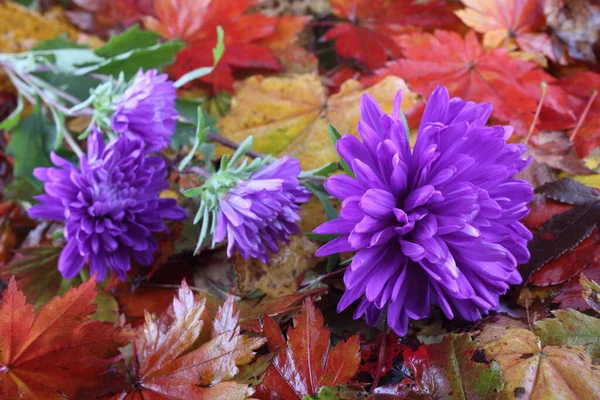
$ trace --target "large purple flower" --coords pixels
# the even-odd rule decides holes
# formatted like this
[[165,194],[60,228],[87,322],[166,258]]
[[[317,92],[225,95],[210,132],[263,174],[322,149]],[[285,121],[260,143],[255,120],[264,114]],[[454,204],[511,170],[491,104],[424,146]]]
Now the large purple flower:
[[296,223],[300,218],[297,213],[300,209],[300,204],[304,203],[310,199],[310,192],[300,185],[298,177],[301,171],[300,163],[295,159],[286,156],[273,163],[265,166],[252,174],[249,178],[238,183],[219,198],[219,209],[216,220],[216,228],[214,234],[214,241],[219,242],[228,239],[228,255],[231,256],[234,246],[244,258],[257,258],[266,263],[268,259],[267,251],[276,254],[279,250],[278,241],[289,242],[289,235],[300,232]]
[[159,198],[160,192],[168,186],[166,181],[167,169],[161,157],[146,157],[143,142],[122,137],[106,146],[95,129],[88,139],[87,156],[80,157],[80,169],[52,152],[51,159],[58,168],[35,168],[34,175],[44,183],[45,194],[35,197],[41,203],[30,208],[29,213],[32,217],[66,221],[64,232],[67,243],[59,258],[58,268],[66,279],[74,278],[88,260],[91,274],[97,273],[97,279],[102,280],[107,276],[107,267],[121,280],[125,281],[131,258],[143,265],[151,265],[158,244],[152,233],[167,230],[163,219],[181,220],[186,217],[186,212],[178,206],[175,200]]
[[356,176],[337,175],[328,179],[325,186],[329,193],[343,201],[339,218],[317,227],[316,233],[342,235],[318,249],[318,256],[341,252],[356,252],[344,278],[346,290],[338,306],[339,312],[363,296],[354,314],[356,319],[365,314],[368,324],[375,325],[386,305],[388,325],[401,336],[406,333],[409,320],[428,317],[431,304],[438,305],[449,319],[457,313],[467,320],[476,320],[489,310],[498,308],[500,295],[505,293],[509,285],[522,282],[516,264],[527,262],[529,255],[526,245],[532,234],[518,221],[528,214],[527,204],[533,197],[531,185],[513,176],[529,164],[523,157],[525,146],[505,143],[513,128],[500,126],[485,126],[491,112],[491,105],[450,99],[445,87],[438,87],[431,95],[425,110],[414,148],[411,152],[404,125],[399,116],[400,92],[396,97],[393,116],[384,114],[372,98],[365,94],[361,100],[361,118],[357,127],[363,142],[351,135],[346,135],[337,142],[337,150]]
[[112,116],[111,125],[114,131],[133,139],[140,139],[145,143],[147,152],[158,151],[169,146],[171,138],[175,131],[177,111],[175,107],[176,89],[166,74],[158,74],[157,70],[149,70],[144,74],[140,69],[133,82],[117,100],[114,105],[115,109]]

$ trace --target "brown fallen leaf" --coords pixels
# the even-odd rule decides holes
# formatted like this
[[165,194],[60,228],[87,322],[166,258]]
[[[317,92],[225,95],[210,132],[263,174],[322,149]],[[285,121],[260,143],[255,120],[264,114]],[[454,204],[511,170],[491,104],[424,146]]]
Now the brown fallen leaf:
[[417,102],[417,95],[409,91],[403,80],[397,77],[388,77],[372,87],[365,89],[358,81],[350,80],[345,82],[339,92],[327,98],[325,88],[317,75],[309,74],[281,77],[271,77],[253,76],[240,83],[232,100],[231,110],[217,125],[223,135],[232,140],[239,142],[251,135],[254,137],[254,149],[260,153],[280,156],[286,154],[299,159],[304,170],[310,170],[339,159],[327,130],[328,123],[333,124],[339,132],[357,134],[356,125],[359,119],[359,98],[365,92],[370,93],[387,113],[391,112],[393,98],[398,90],[403,89],[402,110],[408,110]]
[[503,337],[484,346],[488,359],[497,360],[503,372],[505,387],[500,394],[500,399],[512,399],[517,398],[533,400],[552,399],[591,399],[600,397],[600,374],[596,366],[592,365],[591,361],[582,346],[546,346],[542,348],[540,340],[536,335],[526,329],[514,329],[507,332]]
[[238,280],[238,288],[242,294],[246,294],[257,289],[262,290],[265,294],[277,297],[296,293],[298,289],[298,278],[306,271],[314,267],[320,259],[313,256],[319,246],[302,235],[295,235],[290,238],[290,244],[280,243],[280,252],[272,256],[268,264],[263,263],[256,259],[246,260],[236,252],[233,259]]
[[591,4],[589,0],[548,0],[544,2],[544,13],[546,16],[547,25],[554,31],[554,50],[557,60],[562,64],[567,64],[567,55],[573,59],[596,63],[596,58],[593,47],[599,38],[600,10],[596,5]]

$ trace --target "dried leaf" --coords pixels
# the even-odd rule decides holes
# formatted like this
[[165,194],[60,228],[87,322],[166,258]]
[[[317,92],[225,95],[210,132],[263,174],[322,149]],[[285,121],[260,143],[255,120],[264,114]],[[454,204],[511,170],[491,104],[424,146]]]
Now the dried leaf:
[[583,289],[582,295],[587,304],[594,310],[598,313],[600,313],[600,286],[594,280],[590,280],[582,273],[580,277],[580,283]]
[[596,398],[600,396],[600,375],[588,356],[582,347],[566,347],[548,346],[542,347],[540,341],[532,332],[522,329],[509,330],[506,335],[500,339],[484,346],[488,358],[495,360],[499,363],[503,373],[505,388],[500,394],[500,399],[507,399],[522,398],[534,400],[561,398],[562,399],[581,399]]
[[338,23],[323,36],[321,40],[335,40],[335,49],[340,57],[354,60],[370,71],[383,66],[389,57],[398,58],[402,54],[400,49],[391,37],[395,35],[423,27],[430,27],[453,24],[456,20],[447,4],[443,1],[434,0],[423,3],[398,0],[387,1],[381,0],[332,0],[331,5],[335,16],[351,21]]
[[332,124],[341,132],[356,134],[356,124],[359,119],[359,98],[365,91],[373,95],[386,112],[390,112],[394,96],[399,89],[403,89],[402,109],[407,110],[416,103],[416,95],[410,92],[401,79],[391,77],[366,90],[357,81],[348,81],[340,92],[326,99],[325,89],[317,76],[308,74],[285,77],[270,77],[254,76],[240,83],[232,100],[231,111],[217,125],[223,135],[234,141],[240,141],[251,135],[254,137],[254,149],[259,152],[281,156],[285,154],[298,158],[306,171],[339,159],[327,131],[328,122]]
[[289,16],[276,18],[257,13],[245,13],[255,0],[240,0],[233,2],[226,2],[215,0],[192,1],[188,0],[156,0],[155,5],[157,17],[148,17],[145,21],[147,27],[170,39],[179,38],[189,43],[189,46],[178,54],[177,59],[171,70],[172,75],[177,78],[194,69],[206,66],[211,66],[213,62],[211,49],[216,45],[216,27],[221,26],[225,32],[225,46],[227,50],[214,71],[200,80],[211,85],[215,93],[222,89],[231,91],[233,87],[233,71],[242,68],[261,68],[280,71],[281,65],[271,52],[271,49],[281,49],[294,42],[298,34],[310,18],[299,16]]
[[246,260],[237,253],[234,256],[235,269],[238,279],[238,286],[241,293],[246,294],[257,289],[262,290],[265,294],[276,297],[297,293],[298,287],[298,281],[304,272],[316,266],[319,259],[313,256],[319,246],[302,235],[293,235],[288,244],[281,243],[279,252],[271,256],[268,265],[256,259]]
[[261,383],[257,388],[256,399],[274,399],[279,398],[292,400],[314,395],[318,392],[321,386],[341,384],[345,383],[355,375],[360,361],[358,337],[354,336],[330,349],[329,329],[324,326],[323,316],[310,299],[306,299],[301,312],[295,317],[293,327],[288,328],[288,338],[286,342],[280,329],[270,317],[265,316],[264,323],[264,333],[267,337],[267,344],[270,351],[275,352],[272,364],[268,367]]
[[554,346],[585,346],[588,354],[592,359],[596,359],[600,357],[600,319],[586,315],[573,309],[569,310],[561,310],[553,311],[555,318],[549,318],[536,322],[533,332],[539,337],[543,346],[553,345]]
[[[523,135],[528,131],[541,95],[540,85],[542,81],[551,82],[556,79],[537,68],[533,63],[515,59],[509,55],[505,49],[485,51],[480,44],[474,31],[469,32],[464,38],[456,32],[436,30],[434,34],[422,33],[401,36],[398,40],[406,58],[391,62],[376,73],[380,76],[394,75],[404,78],[413,90],[424,96],[428,96],[437,85],[446,85],[451,96],[456,96],[478,102],[489,102],[493,107],[493,116],[499,120],[513,125],[517,133]],[[570,114],[570,109],[556,109],[558,104],[562,104],[567,100],[558,98],[546,103],[552,114],[562,113]]]
[[537,33],[545,27],[545,20],[541,2],[537,0],[478,0],[460,0],[467,7],[456,12],[457,16],[467,25],[479,32],[484,34],[484,45],[491,48],[504,47],[512,50],[518,46],[526,52],[535,53],[540,53],[554,60],[550,38],[544,33]]
[[[563,52],[564,51],[573,59],[595,63],[596,59],[593,48],[598,39],[598,24],[600,24],[600,10],[588,0],[548,0],[544,2],[544,12],[548,26],[552,29],[558,40],[556,52],[560,54],[559,58],[565,63]],[[564,50],[560,48],[561,44],[565,47]]]
[[8,287],[4,293],[0,307],[0,375],[0,396],[7,398],[29,398],[62,399],[66,396],[73,398],[84,393],[93,398],[92,393],[103,394],[110,381],[112,385],[120,380],[108,369],[119,354],[118,348],[126,344],[128,337],[125,330],[115,327],[112,324],[88,320],[96,309],[92,304],[96,296],[94,279],[89,280],[78,287],[70,290],[61,298],[55,297],[36,314],[32,305],[26,303],[24,294],[17,288],[15,279],[11,279]]

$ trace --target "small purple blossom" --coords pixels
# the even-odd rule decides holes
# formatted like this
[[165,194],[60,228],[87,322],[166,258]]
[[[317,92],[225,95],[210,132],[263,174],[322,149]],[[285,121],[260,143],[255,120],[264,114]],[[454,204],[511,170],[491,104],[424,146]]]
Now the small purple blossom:
[[147,152],[158,151],[169,146],[172,136],[175,132],[177,112],[175,107],[176,89],[166,74],[158,74],[157,70],[152,69],[144,73],[140,70],[132,83],[116,101],[114,105],[115,109],[111,121],[112,128],[116,133],[124,135],[132,139],[140,139],[145,143]]
[[87,156],[80,157],[80,168],[52,152],[51,159],[57,168],[36,168],[33,175],[44,183],[45,194],[35,197],[41,203],[29,208],[29,216],[66,222],[64,232],[67,243],[59,258],[58,269],[67,280],[77,275],[88,260],[91,274],[96,273],[98,281],[106,278],[108,268],[121,280],[125,281],[131,258],[143,265],[151,265],[158,244],[152,233],[168,230],[162,219],[180,220],[186,218],[186,212],[178,206],[174,199],[159,198],[160,192],[168,187],[166,180],[167,172],[164,162],[160,157],[146,157],[143,142],[122,137],[105,146],[99,133],[94,129],[87,142]]
[[276,254],[279,250],[278,241],[289,242],[289,236],[300,231],[295,221],[301,220],[298,214],[301,204],[307,202],[310,197],[310,192],[300,185],[298,177],[301,171],[300,164],[298,160],[286,156],[273,163],[265,166],[252,174],[248,179],[240,181],[225,194],[219,198],[219,209],[216,220],[216,228],[214,234],[214,242],[221,242],[227,237],[228,243],[227,254],[231,257],[234,246],[245,259],[256,258],[267,264],[268,260],[267,251]]
[[450,99],[446,88],[438,87],[429,98],[412,153],[399,111],[400,93],[396,97],[393,116],[385,115],[370,95],[363,95],[358,129],[362,141],[351,135],[345,135],[337,142],[337,150],[357,178],[339,174],[328,179],[325,186],[329,193],[343,202],[339,218],[315,228],[315,233],[341,235],[318,250],[319,256],[342,252],[356,252],[344,278],[346,290],[338,306],[339,312],[362,297],[353,317],[359,318],[365,313],[368,324],[375,325],[387,305],[387,323],[399,336],[406,333],[409,320],[428,317],[432,303],[439,306],[449,319],[456,313],[468,320],[477,320],[484,313],[499,306],[499,296],[507,291],[509,285],[522,282],[516,265],[530,259],[526,243],[533,235],[518,221],[528,214],[527,203],[532,200],[533,190],[527,182],[513,177],[529,163],[523,157],[525,146],[505,143],[512,132],[512,127],[485,126],[493,108],[488,104],[477,104],[456,98]]

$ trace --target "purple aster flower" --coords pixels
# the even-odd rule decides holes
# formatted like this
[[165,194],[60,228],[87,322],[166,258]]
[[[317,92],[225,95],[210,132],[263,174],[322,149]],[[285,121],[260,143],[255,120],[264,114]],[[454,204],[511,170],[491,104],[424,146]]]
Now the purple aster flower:
[[112,116],[111,125],[113,130],[132,139],[140,139],[145,143],[147,152],[158,151],[168,146],[175,131],[177,111],[175,107],[176,89],[166,74],[158,74],[157,70],[152,69],[144,73],[140,70],[132,83],[116,101],[114,105],[115,110]]
[[[227,253],[231,257],[234,246],[245,259],[256,258],[266,263],[268,259],[267,251],[276,254],[279,250],[278,241],[289,242],[289,236],[300,231],[295,221],[301,220],[298,214],[301,204],[307,202],[310,197],[310,192],[300,185],[298,177],[301,171],[300,164],[298,160],[286,156],[273,163],[264,166],[250,175],[247,179],[239,181],[217,200],[219,208],[216,217],[216,225],[213,238],[214,242],[222,242],[227,236],[228,244]],[[226,170],[218,172],[212,179],[213,183],[207,181],[207,187],[216,183],[219,187],[221,179],[227,181],[227,175],[230,171]]]
[[151,265],[158,244],[152,233],[167,230],[163,219],[180,220],[186,218],[186,212],[178,206],[174,199],[159,198],[160,192],[168,187],[166,180],[167,171],[163,160],[159,157],[146,157],[143,142],[122,137],[106,146],[95,129],[88,139],[87,156],[80,157],[80,169],[52,152],[51,159],[57,168],[35,168],[34,177],[44,182],[45,193],[35,198],[41,203],[29,208],[29,215],[38,218],[66,221],[64,232],[67,243],[59,258],[58,269],[66,279],[74,278],[88,260],[91,274],[96,273],[99,281],[106,277],[108,267],[121,280],[125,281],[131,258],[143,265]]
[[476,320],[489,310],[498,308],[500,295],[505,293],[509,285],[522,282],[516,264],[526,262],[530,256],[526,245],[533,235],[518,221],[528,214],[527,203],[532,200],[533,190],[527,182],[513,177],[529,163],[523,157],[526,146],[505,143],[513,128],[500,126],[485,126],[493,108],[488,104],[477,104],[456,98],[450,99],[446,88],[438,87],[432,94],[426,106],[414,148],[411,152],[404,125],[400,118],[400,92],[396,97],[393,116],[384,114],[372,98],[364,94],[361,100],[361,119],[357,126],[362,141],[351,135],[345,135],[337,142],[337,150],[357,178],[339,174],[328,179],[325,186],[329,193],[343,202],[339,218],[319,226],[314,233],[341,235],[318,250],[319,256],[342,252],[357,252],[344,276],[346,290],[338,306],[339,312],[362,297],[353,317],[358,318],[365,314],[368,324],[375,325],[386,305],[388,325],[401,336],[406,333],[409,320],[428,317],[431,303],[439,306],[448,318],[453,318],[455,313],[468,320]]

